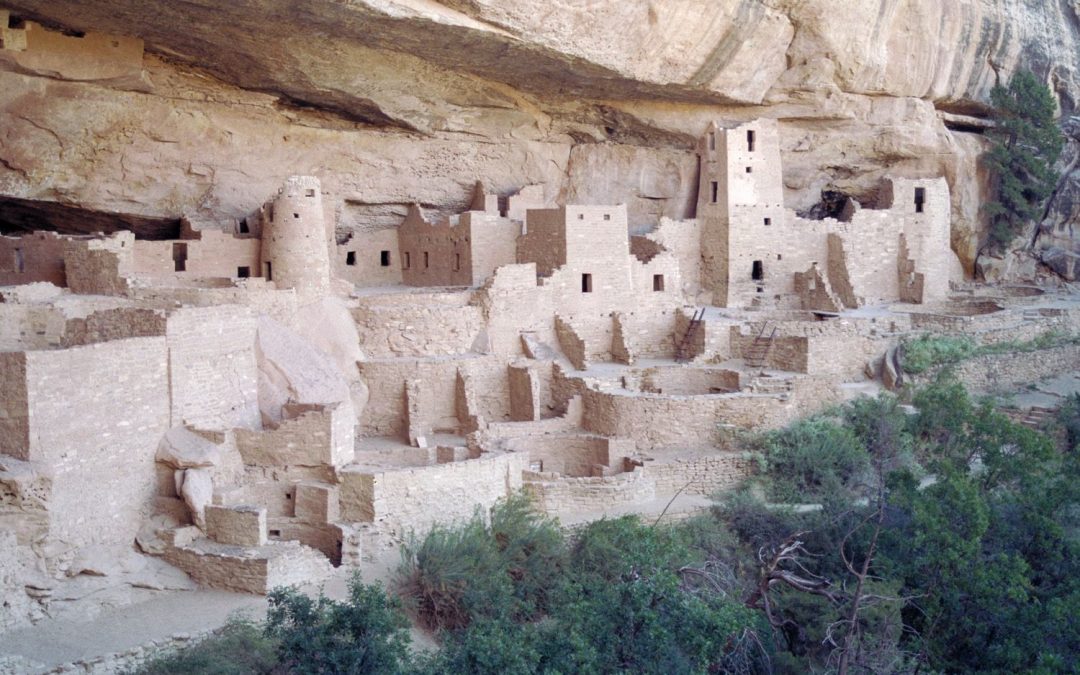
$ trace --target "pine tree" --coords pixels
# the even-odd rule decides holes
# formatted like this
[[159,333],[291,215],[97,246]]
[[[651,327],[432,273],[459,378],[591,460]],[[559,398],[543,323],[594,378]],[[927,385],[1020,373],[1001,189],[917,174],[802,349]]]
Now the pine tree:
[[1050,89],[1030,72],[1020,71],[1015,74],[1007,87],[996,85],[991,92],[996,127],[990,132],[995,144],[985,156],[986,165],[991,171],[995,185],[995,198],[986,206],[990,222],[988,246],[999,250],[1021,232],[1025,224],[1040,217],[1046,201],[1052,194],[1059,177],[1054,167],[1065,141],[1054,120],[1056,105]]

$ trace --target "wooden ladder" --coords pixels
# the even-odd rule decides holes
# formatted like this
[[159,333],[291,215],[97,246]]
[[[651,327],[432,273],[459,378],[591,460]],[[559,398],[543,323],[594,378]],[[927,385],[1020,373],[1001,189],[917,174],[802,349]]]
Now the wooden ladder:
[[675,359],[678,362],[687,362],[690,360],[689,353],[693,338],[697,330],[703,321],[705,313],[705,308],[695,311],[690,321],[685,334],[677,348]]
[[766,337],[766,331],[769,322],[765,322],[750,346],[745,357],[746,364],[751,368],[758,369],[763,367],[765,363],[777,331],[777,327],[773,327],[770,333]]

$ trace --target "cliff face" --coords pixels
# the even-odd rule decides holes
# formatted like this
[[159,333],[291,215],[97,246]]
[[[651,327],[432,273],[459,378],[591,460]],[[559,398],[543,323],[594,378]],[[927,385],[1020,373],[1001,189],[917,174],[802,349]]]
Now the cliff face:
[[[622,2],[572,2],[568,0],[259,0],[159,2],[140,0],[6,0],[14,17],[86,34],[87,46],[97,33],[141,38],[146,54],[125,69],[105,57],[53,58],[34,50],[0,52],[0,196],[65,203],[141,216],[218,221],[246,216],[289,174],[316,173],[337,205],[340,230],[396,226],[410,201],[449,211],[464,207],[475,179],[503,193],[530,183],[546,183],[549,197],[588,203],[627,202],[635,225],[691,215],[697,184],[692,142],[711,118],[733,123],[764,115],[782,120],[787,206],[805,211],[818,202],[822,188],[841,190],[872,204],[881,176],[947,176],[954,200],[953,246],[970,270],[975,260],[979,207],[986,185],[975,161],[983,146],[978,123],[993,83],[1020,68],[1030,68],[1053,87],[1068,118],[1080,97],[1080,0],[626,0]],[[1069,240],[1080,175],[1071,177],[1050,212]]]

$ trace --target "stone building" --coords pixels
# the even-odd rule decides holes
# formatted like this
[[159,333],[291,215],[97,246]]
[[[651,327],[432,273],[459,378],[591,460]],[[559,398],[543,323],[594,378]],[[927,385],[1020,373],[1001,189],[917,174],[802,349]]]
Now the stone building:
[[[917,325],[912,303],[942,302],[949,290],[948,195],[942,180],[892,180],[876,210],[849,203],[838,219],[807,220],[784,208],[777,123],[763,120],[726,130],[711,125],[700,142],[701,186],[696,220],[667,221],[631,237],[626,205],[552,205],[536,185],[504,199],[478,188],[466,212],[432,222],[414,205],[398,228],[356,232],[335,241],[334,207],[315,177],[290,177],[277,195],[227,231],[182,224],[176,239],[144,239],[125,229],[89,235],[37,232],[0,241],[0,522],[16,533],[14,546],[61,579],[88,547],[133,547],[170,563],[202,585],[256,592],[356,562],[410,530],[466,517],[517,489],[526,489],[551,513],[581,517],[669,496],[677,490],[702,495],[740,479],[749,465],[724,445],[730,427],[773,428],[844,397],[842,383],[880,377],[884,354]],[[847,312],[867,304],[881,304],[888,320]]]

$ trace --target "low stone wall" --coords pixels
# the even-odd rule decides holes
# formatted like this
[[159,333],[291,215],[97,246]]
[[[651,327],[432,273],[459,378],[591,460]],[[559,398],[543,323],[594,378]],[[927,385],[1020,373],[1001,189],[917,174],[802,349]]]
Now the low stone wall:
[[657,492],[654,482],[641,467],[635,467],[632,471],[604,477],[560,477],[556,474],[525,471],[523,489],[535,500],[538,506],[551,515],[597,511],[622,504],[647,502],[655,498]]
[[679,457],[645,463],[645,472],[655,483],[657,494],[673,494],[681,490],[686,493],[708,495],[733,486],[752,474],[754,470],[754,462],[743,453],[733,452],[718,452],[714,454],[707,454]]
[[[982,355],[952,366],[952,370],[958,380],[971,391],[980,392],[1006,391],[1022,388],[1041,379],[1080,369],[1080,345],[1065,345],[1036,351]],[[938,368],[931,372],[910,378],[916,385],[931,382],[943,368]]]
[[348,467],[340,473],[340,503],[342,519],[348,522],[375,522],[392,534],[402,535],[409,530],[422,532],[434,524],[457,522],[469,518],[477,507],[487,508],[522,486],[522,472],[528,468],[528,455],[524,453],[483,454],[480,458],[428,466],[386,470],[374,470],[363,467]]
[[163,557],[169,563],[182,570],[201,586],[244,593],[263,594],[276,587],[310,583],[319,581],[331,572],[330,563],[323,554],[293,541],[274,542],[258,548],[249,548],[220,544],[201,538],[189,545],[173,545],[168,547]]
[[589,389],[584,392],[583,426],[588,431],[605,436],[633,438],[639,449],[711,447],[721,444],[723,425],[732,425],[743,428],[774,428],[786,424],[798,414],[799,408],[785,396],[734,394],[722,394],[698,396],[670,396],[630,392],[625,390],[599,391]]

